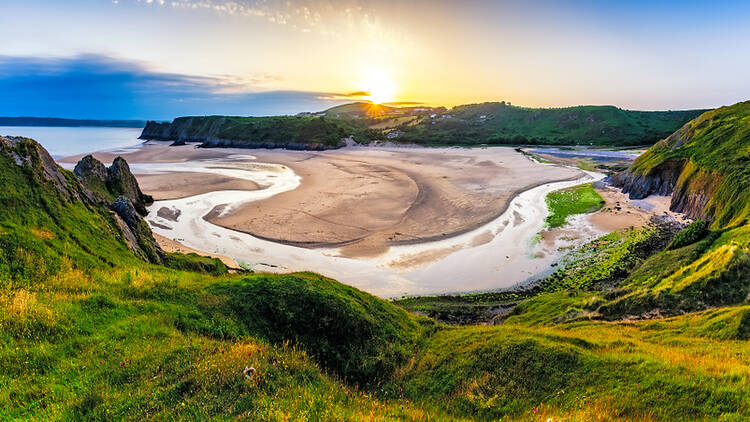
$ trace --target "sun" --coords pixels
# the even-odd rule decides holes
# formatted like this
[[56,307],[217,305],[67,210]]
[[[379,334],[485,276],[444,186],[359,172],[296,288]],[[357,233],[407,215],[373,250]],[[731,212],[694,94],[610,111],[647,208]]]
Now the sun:
[[396,85],[386,72],[375,70],[370,70],[365,75],[361,84],[363,90],[369,93],[365,98],[376,104],[380,104],[394,101],[397,91]]

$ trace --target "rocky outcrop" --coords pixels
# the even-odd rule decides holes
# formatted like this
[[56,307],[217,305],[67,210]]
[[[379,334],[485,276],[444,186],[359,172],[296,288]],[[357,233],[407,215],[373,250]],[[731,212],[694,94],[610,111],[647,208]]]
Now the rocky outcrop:
[[115,215],[125,223],[124,226],[117,221],[123,233],[123,237],[130,248],[138,255],[152,263],[164,263],[167,257],[163,250],[158,246],[148,225],[137,211],[133,203],[127,197],[121,196],[108,207],[117,214]]
[[[151,197],[142,193],[139,186],[126,161],[122,157],[117,157],[109,168],[92,156],[88,155],[78,162],[74,169],[74,173],[86,188],[90,190],[95,203],[102,204],[110,204],[108,208],[115,213],[115,220],[122,233],[125,242],[133,252],[152,263],[164,263],[166,255],[154,240],[153,235],[148,225],[142,217],[147,214],[146,206],[154,201]],[[111,198],[117,198],[113,203]]]
[[[117,157],[109,168],[105,167],[102,163],[89,154],[78,162],[74,169],[74,173],[89,190],[96,192],[106,197],[115,198],[122,196],[128,199],[133,205],[139,214],[143,216],[147,214],[146,206],[154,202],[152,197],[144,194],[140,189],[138,184],[127,163],[123,158]],[[111,202],[111,200],[104,202]]]
[[145,216],[147,213],[146,206],[154,202],[151,196],[143,194],[139,186],[126,161],[121,157],[117,157],[109,168],[107,174],[106,185],[109,192],[116,196],[122,196],[131,201],[138,213]]
[[682,171],[683,163],[678,161],[665,163],[653,169],[654,170],[645,175],[629,171],[620,172],[610,176],[607,181],[614,186],[622,188],[623,193],[629,194],[630,199],[642,199],[654,194],[659,195],[671,195]]
[[91,155],[87,155],[77,163],[74,169],[74,173],[85,185],[90,186],[99,185],[103,187],[106,185],[108,171],[104,164],[97,160]]

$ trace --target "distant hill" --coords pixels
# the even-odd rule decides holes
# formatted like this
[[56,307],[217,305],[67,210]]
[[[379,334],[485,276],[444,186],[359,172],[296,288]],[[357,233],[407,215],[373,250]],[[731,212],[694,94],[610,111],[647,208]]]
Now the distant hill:
[[79,119],[71,119],[40,117],[0,117],[0,126],[25,126],[48,127],[106,127],[129,128],[141,128],[145,126],[146,121],[138,120],[101,120]]
[[294,149],[329,149],[344,146],[346,137],[365,144],[375,141],[384,141],[431,146],[471,145],[567,145],[634,146],[650,145],[665,137],[706,110],[670,111],[631,111],[609,106],[583,106],[549,109],[519,107],[503,102],[463,105],[452,108],[419,106],[399,107],[359,102],[337,106],[320,112],[307,112],[292,116],[256,117],[222,116],[190,116],[177,118],[171,123],[148,122],[140,138],[186,142],[200,142],[206,147],[283,148]]
[[345,145],[345,139],[352,137],[356,142],[368,143],[378,137],[380,133],[357,125],[348,120],[324,117],[296,116],[256,117],[223,116],[191,116],[174,119],[172,123],[147,122],[140,138],[150,140],[171,140],[179,143],[190,142],[201,142],[203,147],[270,148],[283,148],[299,150],[320,150],[340,147]]
[[704,110],[672,111],[639,111],[625,110],[612,106],[581,106],[561,108],[530,108],[514,106],[504,102],[498,102],[457,106],[445,112],[421,116],[417,121],[397,127],[400,132],[397,137],[400,142],[436,145],[464,145],[487,144],[493,145],[514,144],[627,146],[650,145],[672,133],[688,121],[700,115]]

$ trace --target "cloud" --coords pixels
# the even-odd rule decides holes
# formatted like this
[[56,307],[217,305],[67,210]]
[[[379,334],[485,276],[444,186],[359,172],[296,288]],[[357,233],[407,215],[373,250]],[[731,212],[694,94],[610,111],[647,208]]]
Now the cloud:
[[318,32],[331,32],[326,18],[332,15],[342,18],[352,18],[365,9],[355,1],[341,0],[333,2],[317,0],[297,0],[293,1],[285,0],[133,0],[137,3],[149,5],[157,5],[177,9],[206,10],[228,15],[259,18],[275,24],[286,25],[305,32],[310,32],[314,29]]
[[370,97],[370,91],[354,91],[356,92],[344,93],[329,93],[321,96],[320,99],[325,100],[336,101],[347,100],[368,101],[363,97]]
[[169,119],[182,115],[219,114],[244,115],[269,115],[294,114],[303,111],[316,111],[345,102],[346,95],[331,93],[296,91],[262,91],[255,85],[276,77],[272,75],[260,75],[243,78],[232,76],[201,76],[154,72],[140,64],[99,55],[83,55],[69,58],[40,58],[0,56],[0,116],[28,116],[115,119]]

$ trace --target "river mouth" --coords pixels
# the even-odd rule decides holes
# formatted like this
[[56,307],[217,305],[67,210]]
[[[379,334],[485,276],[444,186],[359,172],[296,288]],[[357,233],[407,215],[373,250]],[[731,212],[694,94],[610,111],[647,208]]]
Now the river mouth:
[[211,173],[250,180],[262,188],[255,190],[222,190],[176,199],[157,201],[150,207],[147,220],[155,233],[177,241],[193,249],[229,256],[239,263],[256,271],[279,272],[313,271],[385,298],[419,295],[480,291],[508,288],[544,275],[568,250],[605,233],[596,229],[582,216],[572,218],[565,228],[571,235],[545,239],[541,236],[547,211],[545,197],[550,192],[603,178],[603,174],[588,172],[574,180],[546,183],[524,191],[512,198],[503,212],[488,223],[449,238],[391,246],[381,253],[370,256],[349,257],[341,251],[348,246],[307,248],[276,242],[213,224],[209,220],[213,217],[229,214],[234,209],[299,188],[302,178],[286,165],[260,162],[251,154],[235,154],[228,157],[175,163],[132,163],[135,173],[176,172]]

